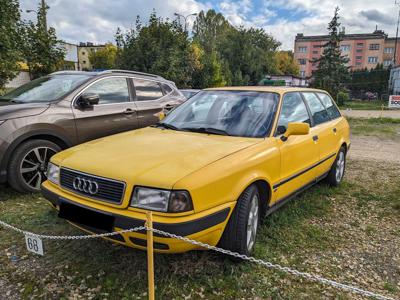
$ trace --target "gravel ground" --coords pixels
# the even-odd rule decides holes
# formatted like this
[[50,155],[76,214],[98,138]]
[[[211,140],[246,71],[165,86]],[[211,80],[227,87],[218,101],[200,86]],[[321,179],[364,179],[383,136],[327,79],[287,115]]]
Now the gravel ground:
[[384,111],[376,110],[341,110],[342,114],[347,117],[360,118],[391,118],[400,119],[400,110],[382,110]]
[[350,159],[373,160],[400,163],[400,143],[395,141],[380,138],[372,136],[352,136],[351,141],[351,148],[349,154]]

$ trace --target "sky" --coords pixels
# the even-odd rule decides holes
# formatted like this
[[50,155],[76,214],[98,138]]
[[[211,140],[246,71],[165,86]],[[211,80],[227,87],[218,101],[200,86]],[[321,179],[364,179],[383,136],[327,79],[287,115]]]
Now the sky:
[[[48,24],[56,29],[58,37],[65,41],[74,43],[90,41],[96,43],[115,42],[114,36],[118,26],[123,30],[129,29],[134,23],[137,15],[141,16],[142,20],[146,21],[154,9],[159,17],[175,19],[174,13],[185,15],[209,9],[214,9],[224,15],[233,26],[240,26],[262,28],[280,42],[282,50],[293,50],[294,40],[297,33],[304,33],[304,35],[327,34],[326,26],[332,17],[336,5],[340,7],[341,26],[345,27],[346,33],[370,33],[374,31],[376,26],[390,35],[395,37],[398,9],[393,0],[336,0],[224,0],[220,1],[200,0],[51,0],[46,0],[50,8],[48,15]],[[36,18],[34,13],[25,13],[26,9],[37,9],[40,0],[20,0],[23,18],[30,19]],[[194,18],[187,19],[192,23]]]

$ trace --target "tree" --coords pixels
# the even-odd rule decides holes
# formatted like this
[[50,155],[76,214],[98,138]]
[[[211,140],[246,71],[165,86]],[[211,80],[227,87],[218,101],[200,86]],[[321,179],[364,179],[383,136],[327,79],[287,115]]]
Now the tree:
[[20,18],[19,5],[19,1],[15,0],[2,0],[0,7],[0,72],[0,89],[2,89],[7,82],[15,77],[19,71],[19,67],[18,63],[21,59],[21,54],[19,48],[19,39],[18,41],[19,34]]
[[117,47],[111,43],[107,43],[104,48],[99,50],[90,52],[89,55],[89,59],[94,69],[111,69],[115,67],[116,61],[117,51]]
[[295,62],[294,56],[292,51],[277,51],[275,55],[275,61],[278,75],[299,75],[300,70],[299,66],[296,61]]
[[335,99],[338,92],[343,89],[346,83],[349,79],[349,74],[347,64],[349,60],[348,58],[341,55],[340,47],[341,35],[337,32],[340,25],[338,12],[340,8],[336,7],[335,9],[334,16],[328,25],[329,39],[327,43],[323,45],[323,53],[319,59],[313,60],[310,62],[318,64],[318,68],[314,74],[313,86],[327,90]]
[[65,50],[60,45],[61,41],[57,39],[55,29],[51,27],[47,30],[46,15],[49,7],[42,2],[39,6],[38,11],[36,24],[31,21],[25,22],[21,34],[23,37],[23,42],[21,46],[22,51],[30,72],[32,79],[48,74],[57,70],[62,63],[65,56]]
[[117,55],[117,66],[124,69],[141,71],[158,74],[167,78],[175,82],[179,87],[186,87],[191,85],[191,78],[193,70],[192,61],[193,57],[187,34],[176,21],[171,22],[157,17],[154,11],[150,17],[148,25],[143,25],[137,17],[135,29],[130,29],[126,34],[118,30],[116,36],[118,50]]

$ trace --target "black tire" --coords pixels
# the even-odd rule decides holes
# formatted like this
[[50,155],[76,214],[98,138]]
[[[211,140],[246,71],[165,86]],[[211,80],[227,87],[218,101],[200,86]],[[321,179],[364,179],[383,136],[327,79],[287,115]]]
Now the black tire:
[[[37,183],[40,181],[44,182],[48,162],[51,156],[60,151],[61,151],[61,147],[54,143],[46,140],[30,140],[21,144],[14,151],[8,165],[8,181],[12,188],[21,193],[38,192],[40,191],[40,185],[38,189],[28,184],[29,178],[28,176],[34,176],[32,184]],[[47,157],[46,159],[42,159],[43,163],[38,163],[36,167],[38,169],[28,172],[22,172],[23,167],[30,168],[35,168],[32,162],[27,163],[27,160],[35,162],[35,149],[38,149],[39,156]],[[45,152],[46,147],[48,152]]]
[[[335,187],[340,185],[344,176],[345,172],[346,162],[346,150],[344,146],[342,146],[339,151],[333,164],[326,178],[326,182],[330,185]],[[338,174],[340,167],[341,169],[341,164],[343,164],[343,169],[340,176]]]
[[[248,247],[248,240],[247,242],[248,234],[247,227],[249,218],[252,201],[254,197],[257,197],[258,212],[256,220],[257,229],[260,223],[260,209],[261,207],[259,191],[255,185],[251,185],[241,194],[233,211],[218,245],[219,247],[246,255],[249,255],[252,251],[254,247],[254,242],[250,249]],[[238,259],[234,259],[230,256],[228,257],[235,261],[238,261]],[[254,238],[255,241],[255,235]]]

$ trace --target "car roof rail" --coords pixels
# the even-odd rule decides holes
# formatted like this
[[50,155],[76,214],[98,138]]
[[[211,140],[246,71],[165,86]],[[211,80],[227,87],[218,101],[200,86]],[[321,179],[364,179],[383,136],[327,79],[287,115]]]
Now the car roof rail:
[[116,73],[122,73],[138,75],[150,77],[162,79],[166,79],[158,75],[142,72],[127,70],[113,69],[109,69],[111,70],[107,70],[100,72],[99,71],[99,75],[103,74]]

